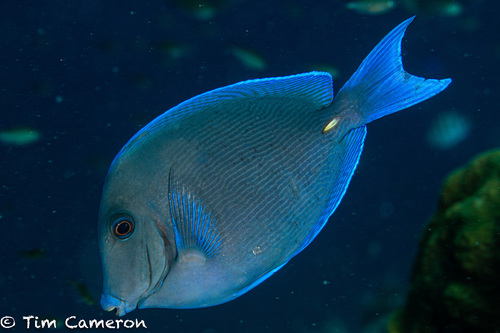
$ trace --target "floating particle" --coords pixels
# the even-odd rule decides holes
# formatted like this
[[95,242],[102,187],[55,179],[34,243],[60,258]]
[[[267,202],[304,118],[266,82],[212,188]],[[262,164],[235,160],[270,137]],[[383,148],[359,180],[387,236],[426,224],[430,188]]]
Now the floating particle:
[[230,53],[236,57],[243,65],[250,69],[255,70],[262,71],[268,68],[267,63],[263,57],[258,52],[251,50],[234,46],[229,49]]
[[351,1],[346,4],[346,8],[349,9],[354,10],[362,14],[381,14],[385,13],[389,11],[395,7],[395,1],[389,0],[358,0],[356,1]]
[[327,72],[331,74],[333,80],[334,80],[338,79],[341,75],[341,73],[339,69],[331,65],[325,64],[315,64],[309,67],[312,69],[310,70]]
[[455,111],[449,111],[438,114],[432,123],[427,135],[427,141],[432,147],[440,149],[448,149],[452,148],[464,140],[468,135],[470,128],[469,121],[461,114]]
[[174,1],[169,0],[165,0],[168,7],[173,2],[185,11],[200,20],[205,21],[212,19],[221,9],[230,5],[235,1],[223,0],[174,0]]
[[22,259],[33,260],[39,260],[45,258],[46,254],[45,250],[41,248],[31,248],[33,249],[23,250],[18,252],[17,254],[18,258]]
[[87,305],[91,306],[95,304],[94,300],[87,286],[83,283],[77,281],[70,278],[66,279],[75,289],[78,293],[80,297],[80,300]]
[[41,137],[40,133],[36,130],[32,128],[24,127],[16,127],[18,128],[13,128],[1,131],[0,132],[0,142],[9,145],[17,145],[19,146],[31,144],[38,141]]
[[429,15],[436,15],[454,17],[452,16],[457,16],[462,13],[463,9],[462,4],[454,0],[403,0],[402,3],[409,11],[417,13],[421,13]]

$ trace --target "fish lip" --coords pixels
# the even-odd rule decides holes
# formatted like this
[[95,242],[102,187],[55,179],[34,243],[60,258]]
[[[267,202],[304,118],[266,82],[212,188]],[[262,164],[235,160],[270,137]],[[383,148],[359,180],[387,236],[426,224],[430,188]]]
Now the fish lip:
[[100,301],[102,308],[106,311],[111,311],[115,310],[116,315],[121,317],[127,313],[132,311],[137,308],[137,304],[133,304],[129,303],[118,297],[103,293]]

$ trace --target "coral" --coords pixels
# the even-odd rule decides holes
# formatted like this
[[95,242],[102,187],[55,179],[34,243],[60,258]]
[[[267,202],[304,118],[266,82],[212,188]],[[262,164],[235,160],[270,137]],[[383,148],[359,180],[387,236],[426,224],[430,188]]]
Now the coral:
[[408,294],[406,305],[392,315],[388,328],[391,333],[478,332],[500,332],[500,149],[480,155],[468,165],[452,173],[445,182],[437,211],[424,230],[412,273],[410,290]]

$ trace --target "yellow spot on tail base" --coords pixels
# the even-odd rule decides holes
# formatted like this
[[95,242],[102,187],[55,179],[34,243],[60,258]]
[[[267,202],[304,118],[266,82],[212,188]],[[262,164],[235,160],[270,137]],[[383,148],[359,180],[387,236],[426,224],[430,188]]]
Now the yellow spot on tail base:
[[335,117],[328,123],[322,131],[323,134],[331,131],[337,126],[340,121],[340,119],[339,117]]

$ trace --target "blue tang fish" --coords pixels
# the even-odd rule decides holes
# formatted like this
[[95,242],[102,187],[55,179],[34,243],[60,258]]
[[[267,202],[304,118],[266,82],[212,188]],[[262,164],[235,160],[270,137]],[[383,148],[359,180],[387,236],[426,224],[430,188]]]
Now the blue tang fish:
[[391,31],[370,53],[334,99],[331,75],[323,72],[313,72],[289,76],[245,81],[210,91],[192,98],[163,113],[134,135],[113,160],[105,182],[99,214],[99,243],[103,266],[104,282],[101,304],[106,311],[114,310],[121,316],[137,308],[197,308],[217,305],[239,297],[267,279],[307,246],[317,235],[340,203],[360,158],[366,134],[366,124],[381,117],[409,107],[436,95],[448,86],[452,80],[426,79],[409,74],[402,68],[401,43],[406,27],[413,21],[411,17]]

